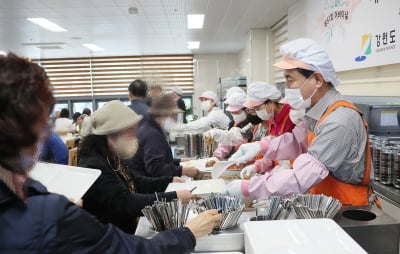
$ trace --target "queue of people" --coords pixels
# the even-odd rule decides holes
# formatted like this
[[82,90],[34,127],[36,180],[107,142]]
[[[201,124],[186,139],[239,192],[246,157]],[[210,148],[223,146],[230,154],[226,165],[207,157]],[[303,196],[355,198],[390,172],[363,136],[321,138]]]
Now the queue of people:
[[[141,215],[141,209],[152,204],[159,197],[167,200],[180,199],[184,204],[197,197],[186,190],[164,192],[169,183],[186,181],[180,176],[196,177],[200,171],[194,167],[181,167],[180,162],[191,158],[177,159],[173,157],[167,134],[172,131],[206,130],[220,143],[214,154],[218,159],[231,161],[241,168],[241,180],[233,180],[226,187],[226,195],[258,200],[277,195],[282,196],[305,193],[322,194],[336,198],[343,204],[354,205],[368,205],[375,201],[369,184],[370,168],[370,152],[366,125],[361,113],[354,105],[344,99],[336,89],[339,84],[335,69],[326,52],[314,40],[302,38],[290,42],[281,46],[282,60],[273,65],[283,70],[286,82],[284,96],[273,84],[257,81],[249,84],[246,92],[239,88],[229,89],[226,95],[227,112],[232,115],[233,123],[218,105],[220,99],[213,91],[206,91],[199,98],[205,116],[189,123],[177,124],[178,114],[184,112],[180,102],[183,91],[174,88],[172,93],[162,93],[161,87],[150,88],[151,104],[147,98],[149,92],[145,81],[134,80],[128,88],[131,101],[129,108],[119,101],[110,101],[90,116],[91,134],[85,135],[79,148],[78,166],[101,169],[102,173],[83,197],[83,209],[60,196],[48,193],[40,183],[29,178],[28,173],[37,160],[38,151],[49,135],[48,117],[54,105],[54,98],[51,92],[49,80],[41,67],[14,55],[0,56],[0,71],[7,82],[0,80],[0,98],[5,100],[6,110],[0,110],[0,199],[1,215],[7,212],[8,216],[0,216],[0,224],[8,225],[6,231],[0,231],[0,245],[10,249],[35,248],[33,242],[40,238],[42,247],[60,252],[128,253],[187,253],[193,250],[198,237],[208,234],[222,217],[214,210],[202,213],[182,228],[165,231],[150,240],[128,235],[135,232],[137,219]],[[67,125],[67,112],[62,112],[61,119],[56,126]],[[20,240],[10,241],[8,231],[22,236]],[[38,227],[59,229],[46,231],[24,230]],[[17,117],[9,112],[18,112],[21,117]],[[25,98],[20,103],[17,98]]]
[[[134,190],[146,192],[152,187],[141,187],[142,181],[129,174],[121,160],[135,153],[135,142],[126,142],[126,140],[135,141],[136,137],[135,133],[140,117],[119,102],[111,102],[93,116],[91,122],[93,126],[93,136],[85,142],[89,150],[82,149],[81,164],[92,163],[101,167],[103,174],[87,194],[88,200],[83,200],[85,210],[60,195],[49,193],[43,185],[29,177],[29,172],[37,162],[41,146],[49,135],[49,117],[55,102],[48,77],[42,68],[28,60],[9,53],[0,57],[0,96],[1,100],[0,121],[0,226],[0,249],[8,253],[24,252],[41,253],[188,253],[194,250],[196,239],[210,233],[220,220],[221,216],[216,209],[201,213],[182,228],[171,229],[160,233],[152,239],[146,239],[128,234],[122,231],[132,232],[132,227],[118,224],[118,218],[135,221],[136,213],[124,214],[130,209],[120,210],[115,215],[113,210],[105,209],[115,206],[134,206],[134,210],[138,211],[142,205],[148,204],[155,199],[153,195],[137,193]],[[118,118],[119,124],[110,126],[110,120],[116,120],[114,108],[121,109],[122,119]],[[165,185],[165,179],[160,179],[152,190],[162,190]],[[169,198],[181,197],[179,192],[162,194]],[[193,197],[191,194],[183,191],[184,202]],[[103,145],[92,151],[93,143],[99,143]],[[134,199],[141,200],[139,204],[134,203]]]

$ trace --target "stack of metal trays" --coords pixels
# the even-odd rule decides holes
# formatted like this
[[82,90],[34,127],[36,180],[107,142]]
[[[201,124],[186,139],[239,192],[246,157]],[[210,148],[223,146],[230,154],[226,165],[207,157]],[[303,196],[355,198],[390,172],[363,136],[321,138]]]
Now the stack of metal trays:
[[207,210],[216,209],[220,211],[222,215],[221,222],[216,226],[215,230],[224,230],[232,228],[236,226],[239,219],[245,207],[245,205],[241,199],[236,198],[228,196],[225,196],[219,193],[212,193],[212,194],[198,201],[197,202],[197,207],[194,209],[199,213]]
[[185,151],[185,156],[188,157],[193,157],[197,156],[204,157],[202,154],[203,146],[203,134],[201,133],[192,133],[188,134],[185,134],[185,139],[184,143]]
[[264,201],[263,200],[257,201],[262,204],[258,204],[260,205],[256,208],[256,216],[254,220],[283,220],[287,219],[292,210],[289,201],[280,196],[273,196],[268,199]]
[[297,218],[301,219],[324,218],[332,218],[338,213],[341,208],[341,203],[336,199],[323,195],[316,195],[307,194],[303,195],[297,195],[290,199],[291,205]]
[[176,227],[182,227],[186,224],[190,208],[191,203],[184,205],[178,200],[175,200],[170,202],[157,201],[151,206],[147,206],[141,210],[144,215],[148,220],[152,226],[152,230],[159,232]]

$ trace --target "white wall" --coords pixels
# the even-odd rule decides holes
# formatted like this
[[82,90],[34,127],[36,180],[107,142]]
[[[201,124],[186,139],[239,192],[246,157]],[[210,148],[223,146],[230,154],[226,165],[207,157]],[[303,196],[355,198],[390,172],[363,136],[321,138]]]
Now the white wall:
[[[341,83],[338,89],[343,95],[364,96],[400,96],[400,64],[393,64],[389,65],[385,65],[377,67],[366,68],[354,70],[338,72]],[[289,41],[300,37],[307,37],[305,23],[305,19],[309,2],[305,0],[298,0],[288,9],[288,33]]]
[[203,54],[199,55],[194,55],[195,62],[194,65],[194,83],[193,106],[194,114],[201,116],[200,103],[198,99],[201,94],[205,91],[209,90],[217,92],[217,87],[218,81],[220,77],[235,77],[239,75],[239,54]]
[[271,34],[270,29],[251,29],[246,36],[246,41],[245,46],[239,54],[240,70],[240,74],[247,77],[247,84],[248,84],[254,81],[263,81],[272,82],[272,74],[269,67],[273,61],[272,43],[273,43]]

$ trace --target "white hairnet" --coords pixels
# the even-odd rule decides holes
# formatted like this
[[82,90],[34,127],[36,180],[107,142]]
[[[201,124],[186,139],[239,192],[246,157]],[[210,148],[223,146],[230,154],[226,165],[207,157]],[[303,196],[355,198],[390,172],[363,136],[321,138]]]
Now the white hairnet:
[[231,105],[238,105],[242,106],[245,103],[246,99],[246,94],[244,93],[233,93],[226,99],[225,103]]
[[217,94],[215,92],[211,91],[206,91],[204,92],[203,92],[201,96],[200,97],[200,98],[204,98],[213,100],[216,103],[218,103],[219,100]]
[[[330,82],[336,87],[340,82],[337,77],[335,69],[326,51],[319,45],[313,40],[306,38],[300,38],[283,45],[280,48],[280,53],[284,56],[283,60],[274,64],[277,68],[288,69],[301,68],[310,70],[320,72],[326,82]],[[307,65],[301,64],[303,63]]]
[[183,93],[182,89],[180,87],[176,86],[175,85],[172,89],[172,91],[178,94],[178,95],[182,95]]
[[255,81],[250,84],[247,90],[247,101],[262,101],[264,102],[268,100],[277,101],[279,101],[281,97],[281,92],[277,89],[275,85],[269,84],[265,82],[259,81]]
[[[238,87],[232,87],[228,89],[227,88],[225,98],[228,99],[232,94],[237,93],[241,93],[245,95],[246,95],[245,91],[242,88]],[[225,103],[227,103],[226,100]]]

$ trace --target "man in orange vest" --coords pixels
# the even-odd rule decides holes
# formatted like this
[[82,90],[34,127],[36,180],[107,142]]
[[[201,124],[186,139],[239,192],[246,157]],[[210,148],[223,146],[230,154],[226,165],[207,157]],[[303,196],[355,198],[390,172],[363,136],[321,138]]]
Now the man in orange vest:
[[[232,181],[227,187],[227,192],[232,195],[240,195],[249,196],[254,199],[261,199],[276,195],[289,195],[309,192],[315,194],[324,194],[340,200],[342,204],[355,205],[367,205],[371,203],[371,189],[369,184],[370,164],[369,144],[366,124],[357,108],[352,104],[344,100],[342,95],[335,88],[339,84],[334,67],[327,53],[314,41],[310,39],[300,38],[281,46],[281,52],[284,57],[282,61],[278,62],[273,66],[283,69],[286,82],[285,97],[290,106],[295,109],[306,109],[305,121],[294,129],[292,133],[286,133],[276,138],[264,138],[261,142],[242,145],[240,150],[232,156],[237,163],[244,163],[248,158],[261,152],[269,159],[276,159],[275,156],[283,157],[287,154],[287,159],[297,153],[292,169],[283,170],[276,173],[253,177],[249,180]],[[303,151],[302,146],[298,141],[303,140],[295,130],[305,124],[308,129],[308,152]]]

